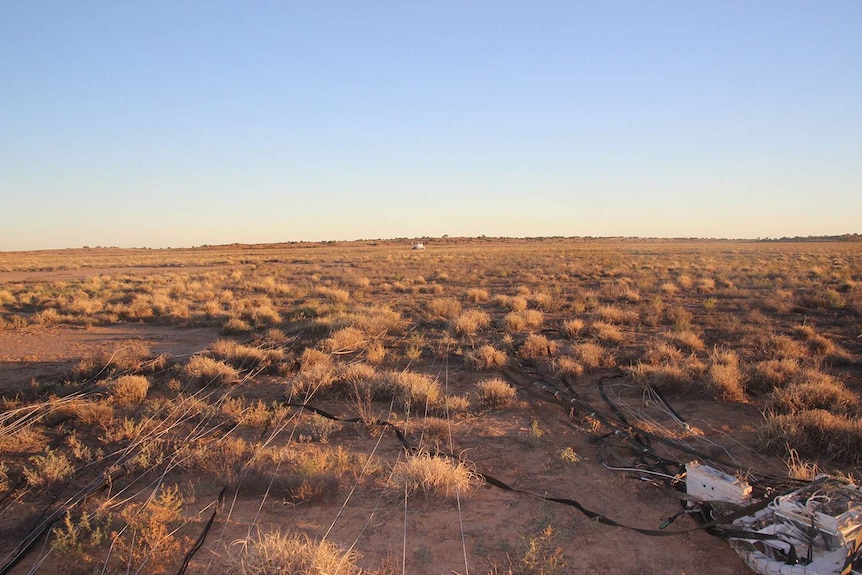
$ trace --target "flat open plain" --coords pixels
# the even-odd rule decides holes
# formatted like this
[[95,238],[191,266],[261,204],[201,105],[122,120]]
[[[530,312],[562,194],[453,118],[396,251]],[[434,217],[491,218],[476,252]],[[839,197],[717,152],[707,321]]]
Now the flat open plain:
[[653,531],[682,508],[674,490],[687,462],[698,458],[750,481],[757,489],[781,488],[818,470],[858,477],[862,454],[859,396],[862,385],[862,243],[579,239],[425,238],[425,250],[411,250],[411,240],[218,246],[165,250],[95,248],[44,252],[0,253],[0,570],[11,573],[177,573],[188,558],[187,573],[260,573],[264,558],[312,551],[310,560],[335,562],[310,573],[473,573],[742,574],[748,571],[725,542],[704,532],[685,514],[656,536],[604,523],[552,498],[567,499],[625,526]]

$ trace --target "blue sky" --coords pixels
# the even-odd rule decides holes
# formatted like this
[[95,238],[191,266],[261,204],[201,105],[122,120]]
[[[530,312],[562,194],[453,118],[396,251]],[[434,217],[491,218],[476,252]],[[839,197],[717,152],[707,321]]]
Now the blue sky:
[[224,243],[462,235],[544,236],[548,235],[750,237],[836,234],[862,231],[862,1],[732,1],[489,2],[406,1],[236,2],[51,2],[0,1],[0,250],[108,245],[161,247]]

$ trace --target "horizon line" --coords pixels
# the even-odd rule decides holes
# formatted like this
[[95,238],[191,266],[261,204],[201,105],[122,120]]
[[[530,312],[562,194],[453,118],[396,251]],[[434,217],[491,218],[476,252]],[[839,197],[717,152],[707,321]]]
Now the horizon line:
[[475,236],[450,236],[446,234],[439,236],[416,236],[410,237],[402,236],[386,238],[359,238],[344,240],[289,240],[270,242],[230,242],[222,244],[202,244],[187,246],[167,246],[161,247],[139,246],[129,246],[125,247],[101,245],[91,246],[87,245],[17,250],[8,250],[0,249],[0,253],[30,253],[87,250],[145,250],[149,251],[170,250],[194,250],[245,246],[258,247],[272,247],[284,245],[318,244],[325,245],[365,242],[404,242],[444,240],[532,240],[536,241],[553,239],[602,241],[607,240],[672,241],[694,241],[749,242],[793,242],[862,241],[862,234],[851,232],[841,234],[797,236],[715,237],[685,236],[621,236],[617,235],[605,236],[566,236],[560,235],[538,236],[490,236],[482,234]]

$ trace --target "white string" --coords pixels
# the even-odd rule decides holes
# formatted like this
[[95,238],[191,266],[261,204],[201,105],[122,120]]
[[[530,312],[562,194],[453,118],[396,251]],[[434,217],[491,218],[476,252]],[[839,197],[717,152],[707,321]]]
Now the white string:
[[[445,400],[448,396],[449,367],[448,360],[449,343],[447,342],[446,352],[444,360],[444,392],[445,410],[449,443],[449,448],[450,454],[454,454],[454,446],[450,414],[448,401]],[[465,575],[469,575],[469,568],[465,534],[463,520],[459,486],[456,483],[455,490],[458,516],[462,546],[465,569]]]

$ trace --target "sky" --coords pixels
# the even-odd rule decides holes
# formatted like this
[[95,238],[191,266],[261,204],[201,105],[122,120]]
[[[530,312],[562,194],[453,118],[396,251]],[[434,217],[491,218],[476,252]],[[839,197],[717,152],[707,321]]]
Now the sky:
[[598,1],[216,1],[148,2],[7,0],[0,3],[0,251],[92,246],[179,247],[210,244],[453,236],[605,236],[750,238],[862,233],[862,3],[857,0]]

